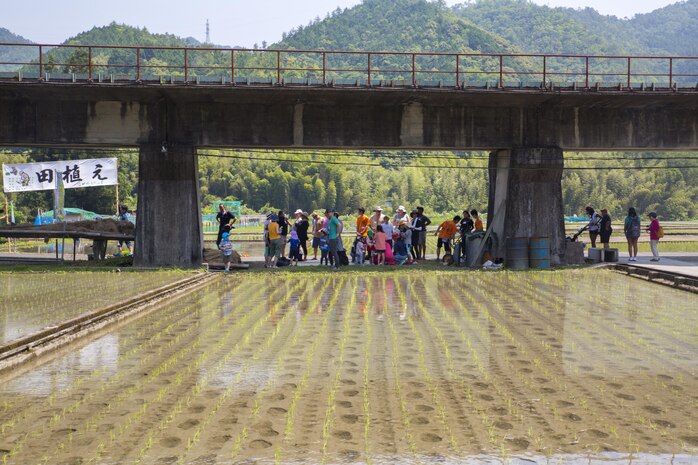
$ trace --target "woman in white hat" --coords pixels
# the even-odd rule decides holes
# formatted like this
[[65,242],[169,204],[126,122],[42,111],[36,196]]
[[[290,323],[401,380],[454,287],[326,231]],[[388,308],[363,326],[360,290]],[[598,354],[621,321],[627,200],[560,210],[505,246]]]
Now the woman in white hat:
[[396,229],[398,228],[400,223],[402,222],[407,223],[405,224],[410,223],[410,218],[406,211],[405,207],[401,205],[397,209],[393,219],[393,225]]
[[374,213],[370,219],[370,228],[374,234],[377,232],[377,226],[383,224],[383,219],[385,215],[382,214],[383,209],[379,206],[377,206],[373,209]]

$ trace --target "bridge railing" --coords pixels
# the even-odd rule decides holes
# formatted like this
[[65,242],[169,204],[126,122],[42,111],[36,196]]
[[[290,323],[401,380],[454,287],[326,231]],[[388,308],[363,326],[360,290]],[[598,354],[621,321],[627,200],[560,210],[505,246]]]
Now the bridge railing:
[[606,56],[584,55],[355,51],[323,50],[285,50],[191,47],[118,46],[67,44],[56,45],[0,43],[0,56],[16,57],[0,63],[0,79],[87,82],[109,82],[126,81],[177,84],[278,85],[346,85],[366,87],[385,86],[399,87],[502,88],[583,88],[652,89],[656,88],[698,90],[698,56]]

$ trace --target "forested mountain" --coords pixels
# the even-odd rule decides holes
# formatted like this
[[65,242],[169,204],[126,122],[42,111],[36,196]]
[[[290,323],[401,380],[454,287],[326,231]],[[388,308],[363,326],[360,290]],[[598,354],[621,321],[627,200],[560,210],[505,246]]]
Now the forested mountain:
[[[521,53],[617,54],[659,55],[668,54],[698,54],[698,0],[687,0],[628,20],[601,15],[593,9],[549,8],[524,0],[480,0],[449,8],[442,1],[411,0],[365,0],[356,7],[333,12],[288,32],[281,41],[268,48],[303,49]],[[337,160],[337,154],[329,155],[278,151],[261,155],[278,161],[252,161],[259,153],[235,153],[236,158],[200,157],[201,198],[206,205],[223,198],[240,200],[253,210],[336,207],[346,214],[359,205],[385,204],[423,205],[433,212],[450,213],[471,207],[485,210],[487,199],[487,171],[482,169],[486,154],[465,152],[430,154],[407,152],[345,154],[340,157],[347,165],[312,163],[324,160]],[[612,165],[629,169],[565,170],[563,186],[566,213],[582,213],[585,205],[607,206],[616,219],[632,204],[642,213],[655,210],[666,219],[698,218],[698,169],[638,169],[647,166],[664,167],[679,164],[693,167],[696,161],[676,162],[656,159],[658,154],[603,154],[612,158],[639,158],[631,161],[580,161],[571,158],[594,157],[587,154],[569,154],[568,168]],[[72,44],[199,46],[197,41],[166,34],[152,34],[144,29],[114,23],[78,34],[66,42]],[[141,59],[152,74],[177,74],[182,63],[182,53],[142,51]],[[75,191],[66,194],[70,205],[109,214],[114,194],[113,189],[105,188],[88,196]],[[62,66],[57,64],[85,62],[85,50],[65,49],[50,51],[43,60],[52,72],[86,72],[78,66]],[[129,72],[106,64],[135,63],[135,54],[129,50],[93,49],[93,57],[107,72]],[[137,155],[121,155],[122,165],[127,169],[120,187],[120,197],[135,206]],[[51,207],[48,193],[13,195],[23,216],[31,216],[37,207]],[[230,61],[229,52],[190,52],[190,64],[203,65],[220,64],[223,68],[211,72],[223,74]],[[0,156],[3,160],[71,158],[66,151],[38,151]],[[252,52],[235,55],[238,66],[264,65],[275,56]],[[77,151],[75,157],[96,156]],[[423,66],[440,66],[435,60]],[[381,63],[396,67],[401,63]],[[217,156],[232,154],[213,152]]]
[[[27,47],[0,47],[0,62],[14,63],[21,62],[28,62],[37,57],[38,50]],[[0,27],[0,43],[25,44],[31,44],[31,41],[23,37],[13,33],[7,29]],[[9,65],[0,65],[0,71],[9,71],[17,68],[17,66]]]
[[460,18],[441,2],[427,2],[423,0],[364,0],[362,4],[350,9],[341,10],[337,9],[323,20],[316,19],[313,23],[291,30],[280,43],[270,45],[274,48],[348,50],[422,51],[457,52],[486,52],[497,53],[513,51],[513,47],[499,36]]
[[529,0],[479,0],[454,6],[453,10],[457,15],[470,21],[489,31],[497,34],[528,53],[613,54],[664,55],[698,55],[698,0],[685,0],[646,14],[637,15],[630,19],[620,19],[614,16],[602,15],[592,8],[576,9],[559,7],[555,8],[538,5]]

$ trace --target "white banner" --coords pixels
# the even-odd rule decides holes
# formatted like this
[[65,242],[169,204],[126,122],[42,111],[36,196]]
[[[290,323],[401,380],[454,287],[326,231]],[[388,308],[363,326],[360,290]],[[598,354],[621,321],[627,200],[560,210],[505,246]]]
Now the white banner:
[[117,171],[117,158],[106,158],[104,159],[90,159],[23,164],[3,164],[3,180],[5,192],[20,192],[55,189],[56,184],[55,173],[62,178],[65,189],[100,186],[114,185],[118,184]]

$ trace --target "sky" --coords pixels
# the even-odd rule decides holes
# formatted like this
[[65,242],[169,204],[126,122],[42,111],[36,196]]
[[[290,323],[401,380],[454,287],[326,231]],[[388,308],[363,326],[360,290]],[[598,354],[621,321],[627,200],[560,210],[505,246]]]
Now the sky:
[[[76,0],[44,0],[24,1],[0,0],[0,26],[37,43],[56,44],[93,27],[107,25],[113,21],[146,28],[152,33],[169,33],[184,37],[193,37],[201,41],[205,40],[207,18],[210,24],[211,43],[222,45],[251,47],[264,41],[270,44],[280,40],[283,33],[299,25],[305,25],[316,17],[324,18],[327,13],[337,8],[346,8],[360,4],[361,0],[304,0],[297,2],[282,0],[125,0],[112,1]],[[604,14],[630,18],[639,13],[647,13],[677,1],[670,0],[533,0],[538,4],[578,8],[591,7]],[[463,3],[464,0],[446,0],[449,5]]]

